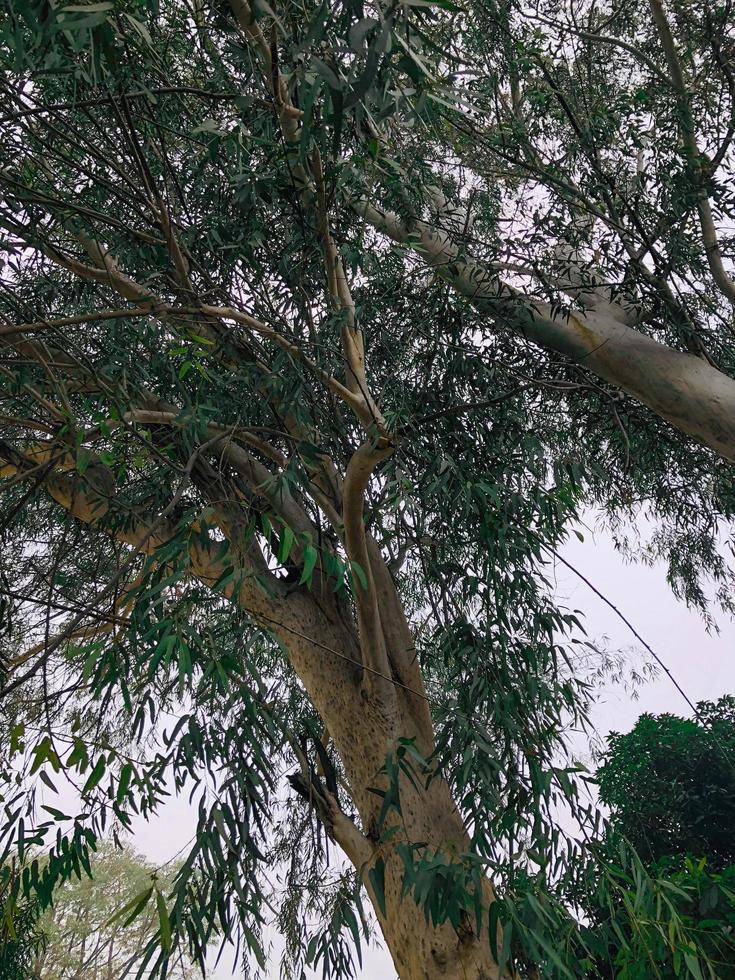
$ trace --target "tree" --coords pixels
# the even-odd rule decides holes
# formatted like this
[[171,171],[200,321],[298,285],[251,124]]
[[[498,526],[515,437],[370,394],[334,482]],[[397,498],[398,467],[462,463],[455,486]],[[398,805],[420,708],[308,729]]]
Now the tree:
[[[213,937],[240,939],[261,962],[260,923],[279,895],[266,878],[267,858],[284,861],[287,886],[278,910],[292,963],[320,962],[328,975],[349,975],[364,918],[359,889],[365,889],[401,979],[587,974],[594,953],[558,882],[594,867],[613,905],[629,885],[558,824],[559,808],[569,807],[585,829],[598,818],[583,803],[563,733],[584,720],[589,692],[573,656],[581,635],[577,616],[555,604],[547,569],[582,507],[603,506],[619,528],[644,505],[659,525],[646,554],[667,556],[674,588],[703,608],[702,575],[714,576],[727,607],[733,578],[717,547],[717,520],[732,516],[735,448],[728,233],[732,78],[729,9],[694,3],[668,17],[658,0],[613,8],[479,3],[321,4],[127,0],[74,4],[11,0],[0,16],[3,106],[2,444],[6,665],[4,692],[6,849],[44,845],[49,861],[27,866],[18,888],[48,904],[57,884],[89,868],[89,848],[106,828],[152,814],[171,787],[197,801],[198,835],[168,895],[157,900],[159,927],[146,968],[161,971],[183,943],[201,963]],[[664,950],[697,976],[696,935],[664,924]],[[65,814],[53,796],[62,768],[84,801],[77,814]],[[326,868],[329,838],[352,866]],[[656,884],[637,874],[636,886],[656,896]],[[293,805],[281,812],[284,773]],[[18,787],[19,768],[35,787]]]
[[731,831],[735,818],[735,699],[726,696],[715,703],[700,702],[695,719],[686,719],[670,714],[641,716],[630,733],[622,734],[612,733],[597,775],[601,799],[611,808],[613,828],[627,838],[647,864],[684,857],[705,858],[709,869],[720,870],[735,864],[735,845]]
[[[51,908],[38,923],[46,938],[45,946],[28,975],[37,980],[115,980],[120,977],[133,976],[144,957],[150,936],[156,932],[159,923],[155,911],[150,909],[125,926],[124,921],[149,888],[165,893],[171,886],[172,869],[158,871],[131,851],[117,849],[109,843],[102,843],[92,861],[93,877],[84,876],[60,887]],[[192,980],[202,974],[180,954],[170,963],[169,974],[175,980]],[[130,909],[125,915],[118,915],[126,906]]]
[[[6,916],[0,935],[0,975],[6,980],[25,980],[32,975],[34,966],[45,947],[46,937],[38,922],[38,903],[32,901],[19,904],[11,918]],[[12,877],[12,872],[9,867],[3,876],[0,897],[3,901],[3,907],[6,907],[6,899]]]
[[[735,814],[733,697],[723,697],[717,703],[699,702],[693,720],[669,714],[641,716],[629,734],[612,733],[596,775],[602,800],[611,808],[611,818],[600,843],[611,862],[632,843],[652,875],[660,877],[677,918],[698,933],[700,950],[708,946],[708,957],[720,978],[735,977],[735,966],[728,941],[735,927],[735,858],[730,830]],[[621,936],[608,946],[598,964],[599,976],[616,976],[615,965],[628,967],[630,936],[624,935],[629,926],[621,909],[599,908],[593,886],[582,901],[593,929],[618,917]],[[656,913],[642,925],[647,934],[647,955],[634,964],[631,976],[676,977],[676,960],[670,963]]]

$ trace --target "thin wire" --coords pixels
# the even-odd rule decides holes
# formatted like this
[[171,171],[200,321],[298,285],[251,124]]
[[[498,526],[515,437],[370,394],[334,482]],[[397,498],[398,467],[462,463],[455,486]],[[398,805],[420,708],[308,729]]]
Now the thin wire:
[[689,697],[663,660],[643,638],[623,613],[582,573],[573,565],[565,559],[550,545],[531,529],[527,529],[555,558],[573,572],[582,581],[615,613],[666,674],[689,707],[698,721],[711,735],[724,760],[735,775],[735,763],[730,756],[711,723],[704,718],[698,708]]
[[[617,606],[594,585],[582,572],[560,555],[558,551],[533,530],[527,528],[526,531],[536,538],[543,547],[572,572],[615,613],[661,668],[689,707],[695,717],[705,729],[709,731],[725,762],[735,775],[735,765],[712,725],[708,723],[659,654],[654,650]],[[259,617],[303,639],[343,660],[362,668],[407,691],[437,708],[443,707],[439,701],[402,683],[393,678],[306,635],[277,620],[262,615]],[[472,717],[459,709],[454,712],[472,723]]]
[[568,561],[552,546],[545,541],[534,530],[526,529],[533,536],[561,563],[573,572],[596,595],[615,613],[666,674],[679,693],[694,713],[698,714],[697,708],[663,660],[644,639],[628,619],[587,577]]
[[[375,668],[370,667],[362,662],[346,655],[295,629],[280,621],[259,613],[254,619],[263,620],[307,641],[311,644],[330,653],[339,658],[372,673],[422,699],[431,704],[432,700],[427,694],[418,691]],[[440,707],[439,701],[434,701],[435,706]],[[470,720],[469,716],[465,716]]]

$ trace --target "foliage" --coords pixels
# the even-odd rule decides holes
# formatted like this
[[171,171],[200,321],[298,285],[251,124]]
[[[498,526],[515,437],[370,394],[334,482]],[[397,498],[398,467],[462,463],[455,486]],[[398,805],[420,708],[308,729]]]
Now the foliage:
[[[68,882],[55,893],[53,907],[46,912],[39,923],[46,940],[43,952],[37,959],[36,973],[45,980],[65,980],[96,975],[121,976],[132,975],[143,957],[150,938],[157,934],[160,926],[156,895],[167,896],[177,868],[155,869],[129,849],[119,850],[109,843],[101,843],[91,863],[93,878],[87,876]],[[174,980],[191,980],[202,975],[182,954],[170,963],[168,975]],[[125,924],[152,885],[153,895],[130,923]]]
[[[5,980],[25,980],[32,975],[39,958],[43,955],[47,940],[46,933],[39,921],[39,912],[38,903],[32,899],[16,906],[11,915],[6,914],[0,933],[0,976]],[[11,879],[10,868],[4,868],[0,874],[0,896],[3,900],[3,907],[7,909],[5,899]]]
[[[496,943],[495,956],[550,977],[587,976],[608,948],[627,961],[700,977],[712,956],[692,920],[628,850],[612,864],[594,845],[602,825],[565,738],[569,727],[586,725],[592,690],[580,665],[589,652],[579,614],[554,599],[553,562],[583,508],[602,507],[624,547],[636,548],[634,518],[644,509],[657,529],[641,555],[666,558],[673,588],[706,615],[705,578],[731,610],[733,576],[718,543],[735,504],[731,465],[697,442],[711,416],[692,417],[679,371],[733,373],[732,318],[713,259],[732,250],[725,229],[735,204],[722,172],[730,165],[730,7],[689,5],[675,25],[691,93],[661,76],[659,29],[638,3],[588,8],[581,28],[576,4],[335,3],[154,0],[9,0],[0,15],[2,277],[0,281],[2,541],[2,852],[23,864],[5,904],[31,899],[49,908],[60,888],[81,889],[99,839],[155,814],[170,791],[190,799],[197,834],[167,891],[150,886],[121,906],[148,936],[137,974],[169,976],[181,954],[203,966],[213,941],[234,942],[263,971],[262,924],[273,913],[287,938],[285,970],[298,977],[307,962],[336,977],[353,976],[365,927],[364,884],[377,914],[416,909],[432,935]],[[564,340],[569,324],[634,333],[634,355],[605,358],[613,344],[578,350]],[[574,900],[592,881],[607,915],[589,933]],[[703,242],[703,217],[715,208],[719,240]],[[653,392],[645,386],[660,364],[677,366]],[[330,857],[333,840],[350,856],[351,869]],[[286,869],[284,890],[267,873],[272,863]],[[459,841],[442,836],[461,817]],[[445,805],[432,823],[427,800]],[[487,902],[487,875],[501,899]]]
[[[595,882],[581,902],[596,928],[616,921],[616,937],[596,962],[601,977],[608,975],[610,961],[625,977],[679,976],[683,965],[705,952],[716,977],[734,977],[733,938],[735,930],[735,866],[730,829],[735,818],[733,697],[725,696],[715,703],[700,702],[691,720],[669,714],[641,716],[629,734],[612,733],[597,774],[601,798],[611,809],[610,821],[600,843],[607,864],[613,865],[633,845],[657,886],[637,926],[643,939],[636,955],[630,956],[637,944],[624,909],[625,901],[641,901],[631,880],[628,894],[615,907],[601,908],[598,903],[600,892]],[[690,929],[697,942],[686,945],[670,961],[661,909],[667,905],[678,928]]]
[[708,869],[717,871],[735,865],[735,842],[731,831],[735,821],[735,698],[726,696],[715,703],[699,703],[696,718],[686,719],[669,714],[641,716],[630,733],[624,734],[613,733],[597,773],[602,801],[610,807],[613,828],[630,841],[644,861],[650,865],[662,860],[689,857],[706,859]]
[[590,978],[597,980],[621,977],[639,979],[654,977],[669,980],[687,974],[730,980],[733,976],[734,955],[735,896],[732,865],[720,872],[709,870],[704,859],[698,862],[687,858],[670,867],[664,865],[646,870],[630,852],[627,845],[618,836],[613,849],[609,838],[601,842],[608,869],[617,879],[614,899],[610,901],[610,892],[599,874],[591,873],[588,892],[582,898],[583,913],[588,924],[579,931],[582,940],[580,955]]

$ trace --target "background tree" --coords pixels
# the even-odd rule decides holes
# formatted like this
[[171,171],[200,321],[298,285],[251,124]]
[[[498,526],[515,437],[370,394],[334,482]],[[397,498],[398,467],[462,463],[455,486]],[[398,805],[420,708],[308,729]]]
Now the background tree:
[[[590,694],[573,652],[582,635],[576,615],[555,603],[548,567],[582,507],[604,506],[625,544],[625,522],[645,508],[658,528],[644,555],[667,557],[673,587],[702,609],[705,573],[730,609],[732,576],[718,548],[718,524],[732,516],[734,432],[728,221],[732,86],[729,8],[695,3],[669,17],[658,2],[620,6],[453,4],[278,4],[127,0],[64,3],[18,0],[0,14],[3,276],[1,281],[4,691],[4,849],[25,865],[9,902],[27,894],[48,905],[58,884],[89,869],[90,848],[105,831],[154,814],[170,788],[192,796],[198,834],[167,896],[148,892],[159,919],[140,971],[163,972],[184,945],[200,963],[214,937],[241,941],[261,963],[260,924],[275,905],[294,971],[307,959],[336,977],[350,974],[361,931],[363,886],[402,979],[588,975],[609,941],[581,927],[564,878],[595,876],[601,904],[655,921],[666,959],[698,977],[709,955],[633,854],[611,866],[591,844],[600,818],[583,800],[564,730],[584,722]],[[630,927],[627,964],[652,961],[647,930]],[[60,779],[71,780],[82,800],[76,814],[60,809]],[[285,893],[268,882],[268,859],[287,863]],[[329,866],[326,838],[336,842],[350,864]],[[574,814],[580,834],[562,832],[563,810]],[[46,863],[26,859],[30,846],[44,846]]]
[[[641,716],[629,734],[612,734],[596,774],[602,799],[612,811],[600,845],[611,862],[632,843],[650,873],[667,883],[668,900],[680,918],[698,934],[699,949],[706,948],[717,977],[734,978],[735,968],[726,938],[735,930],[735,860],[731,829],[735,821],[735,722],[732,697],[724,697],[715,703],[699,702],[693,720],[669,714]],[[647,934],[648,954],[636,963],[630,964],[627,917],[618,910],[597,906],[595,890],[592,886],[583,902],[590,921],[605,926],[617,917],[623,939],[613,940],[597,963],[600,977],[617,976],[624,965],[631,975],[675,977],[685,956],[697,956],[696,950],[682,950],[679,960],[669,961],[657,914],[639,925]]]
[[38,902],[32,900],[16,905],[8,916],[7,899],[12,880],[10,868],[3,869],[0,894],[6,914],[0,934],[0,975],[6,980],[26,980],[33,976],[36,963],[45,950],[46,936],[39,922]]
[[[159,927],[155,901],[126,925],[136,907],[149,889],[165,894],[169,890],[176,868],[156,869],[129,849],[119,850],[109,843],[102,842],[92,860],[92,877],[84,876],[66,883],[54,895],[54,906],[44,914],[38,925],[45,937],[45,945],[26,976],[35,980],[112,980],[135,975],[145,955],[149,940]],[[171,961],[168,975],[175,980],[192,980],[203,975],[180,951]]]
[[702,702],[697,705],[697,717],[688,719],[671,714],[643,715],[628,734],[612,733],[597,774],[601,799],[611,810],[612,827],[628,839],[645,862],[651,864],[665,859],[706,858],[708,869],[719,870],[735,864],[735,842],[731,831],[735,821],[735,699],[726,696],[715,703]]

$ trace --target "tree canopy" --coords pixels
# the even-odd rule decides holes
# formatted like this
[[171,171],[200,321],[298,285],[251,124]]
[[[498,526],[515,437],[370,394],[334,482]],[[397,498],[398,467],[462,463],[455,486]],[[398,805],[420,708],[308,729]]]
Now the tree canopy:
[[697,716],[688,720],[672,714],[642,715],[630,733],[624,734],[613,733],[597,774],[601,799],[612,809],[614,825],[635,847],[639,855],[648,863],[688,856],[697,859],[706,858],[708,867],[717,870],[735,864],[735,844],[732,833],[735,817],[735,702],[731,696],[714,703],[703,702],[697,705]]
[[[135,975],[138,963],[145,956],[146,946],[159,927],[157,895],[167,893],[177,869],[176,864],[157,869],[128,847],[117,848],[108,840],[100,844],[92,862],[92,877],[72,878],[56,891],[53,905],[38,922],[36,928],[44,937],[43,949],[29,974],[35,980],[85,980],[89,978],[111,980]],[[181,950],[171,959],[168,975],[174,980],[194,980],[202,975]],[[142,912],[129,922],[132,913],[148,890],[152,890],[154,897]]]
[[[600,841],[610,860],[614,861],[622,843],[632,844],[648,869],[663,876],[668,883],[669,899],[697,934],[700,952],[705,947],[718,977],[735,977],[735,965],[726,940],[735,926],[735,861],[731,829],[735,821],[735,779],[733,698],[727,695],[718,701],[697,703],[693,719],[669,714],[643,714],[627,734],[612,733],[596,774],[601,798],[611,811]],[[655,974],[675,978],[677,962],[669,963],[664,941],[653,929],[650,934],[649,958],[637,967],[640,977]],[[607,949],[608,963],[625,962],[625,937]],[[598,909],[592,888],[584,903],[592,920],[610,913]],[[607,969],[604,958],[597,964],[603,977]],[[621,923],[624,932],[630,925]]]
[[[155,900],[144,914],[132,914],[148,891],[157,894],[168,891],[177,868],[175,864],[157,868],[144,860],[128,846],[106,840],[100,843],[92,862],[92,876],[74,877],[55,890],[52,906],[41,912],[38,902],[26,902],[10,920],[6,918],[0,946],[0,975],[5,980],[115,980],[133,975],[159,925]],[[202,975],[181,949],[170,962],[168,975],[174,980],[191,980]],[[43,860],[43,852],[34,856]]]
[[[640,3],[346,2],[215,0],[10,0],[0,13],[1,354],[3,854],[20,862],[5,913],[25,896],[47,906],[60,882],[91,872],[90,854],[103,834],[153,816],[169,793],[187,794],[197,815],[197,833],[168,892],[148,891],[131,913],[155,902],[158,927],[137,970],[162,977],[182,948],[202,964],[213,939],[232,940],[263,969],[262,924],[274,914],[287,939],[285,968],[297,977],[307,961],[335,978],[354,974],[371,906],[401,978],[596,977],[614,939],[617,976],[649,963],[696,977],[716,974],[708,949],[628,845],[613,863],[598,848],[600,821],[565,735],[586,722],[590,698],[583,624],[554,597],[553,564],[583,510],[601,509],[623,547],[645,559],[665,558],[674,590],[707,617],[706,588],[731,611],[733,576],[719,544],[735,505],[731,463],[735,458],[732,247],[733,23],[729,5]],[[603,915],[588,929],[576,898],[592,880]],[[641,513],[655,530],[643,545],[635,535]],[[632,923],[621,950],[619,916]],[[65,810],[67,783],[80,801]]]
[[[38,927],[38,902],[31,900],[16,904],[11,916],[6,916],[0,935],[0,975],[7,980],[26,980],[31,975],[37,958],[43,953],[45,942],[43,931]],[[1,897],[5,909],[12,887],[12,876],[3,881]]]

